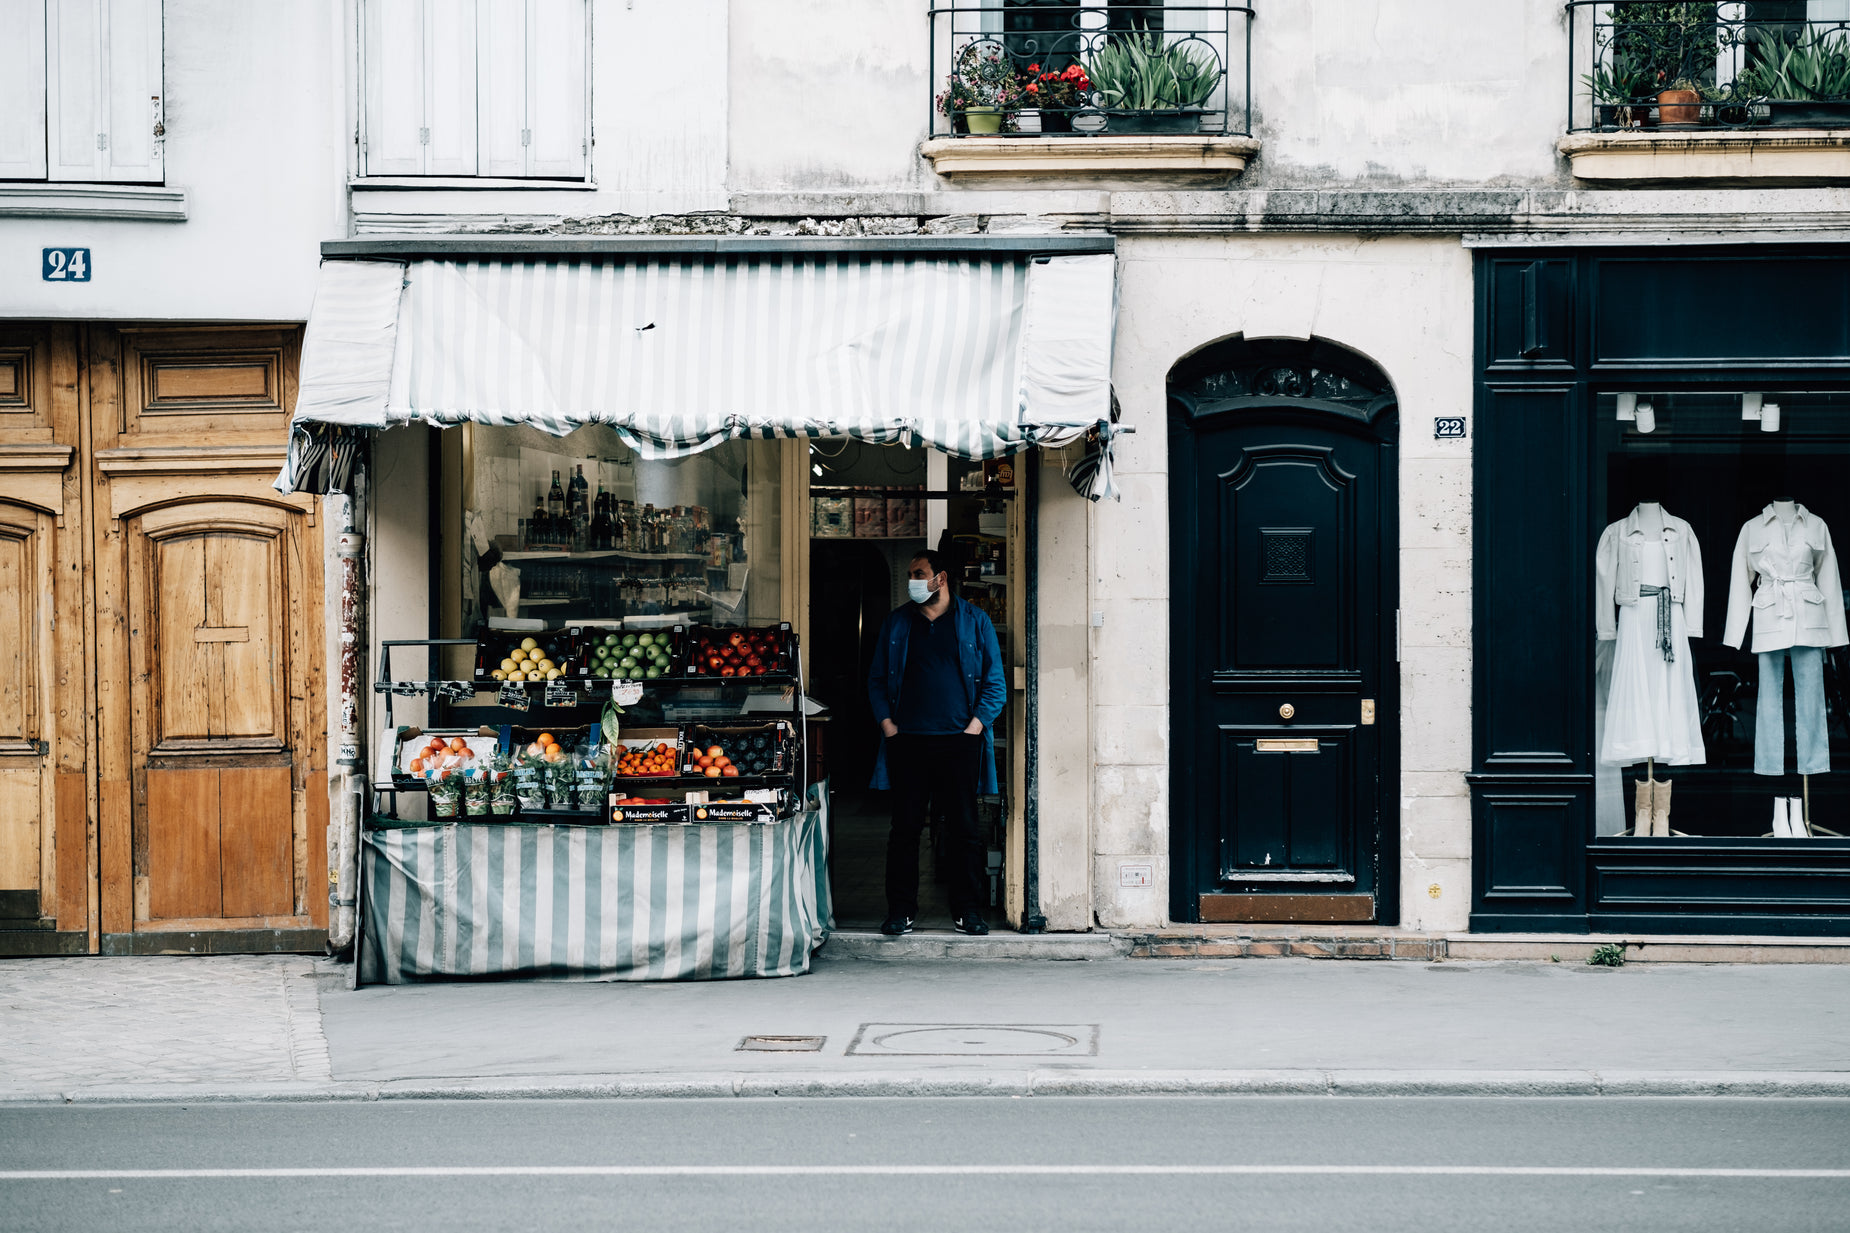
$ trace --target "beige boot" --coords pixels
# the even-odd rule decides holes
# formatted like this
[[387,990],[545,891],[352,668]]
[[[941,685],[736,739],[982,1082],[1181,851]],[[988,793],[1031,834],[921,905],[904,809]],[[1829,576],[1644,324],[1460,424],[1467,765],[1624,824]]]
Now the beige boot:
[[1652,826],[1653,796],[1650,781],[1636,781],[1635,790],[1635,801],[1634,824],[1631,832],[1634,837],[1645,837],[1652,834]]
[[1653,835],[1667,837],[1671,834],[1669,819],[1670,815],[1671,793],[1673,785],[1670,781],[1656,781],[1652,785],[1653,809],[1652,807]]

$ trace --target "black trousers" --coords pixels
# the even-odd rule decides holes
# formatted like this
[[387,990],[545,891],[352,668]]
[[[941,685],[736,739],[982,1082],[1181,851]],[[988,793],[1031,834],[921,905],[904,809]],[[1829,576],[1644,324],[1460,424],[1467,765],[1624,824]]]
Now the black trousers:
[[987,903],[987,845],[977,819],[977,789],[984,739],[981,734],[918,735],[902,733],[886,741],[886,764],[893,795],[892,821],[886,855],[886,892],[889,915],[917,916],[920,838],[931,802],[936,801],[946,820],[945,851],[950,864],[949,899],[954,916],[982,912]]

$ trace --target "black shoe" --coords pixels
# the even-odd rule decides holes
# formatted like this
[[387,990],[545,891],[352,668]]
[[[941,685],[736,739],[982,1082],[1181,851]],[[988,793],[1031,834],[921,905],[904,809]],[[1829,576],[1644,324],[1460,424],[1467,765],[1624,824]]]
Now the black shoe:
[[893,936],[900,936],[913,932],[914,922],[911,916],[897,914],[888,917],[881,927],[881,932],[886,935]]
[[954,924],[957,931],[961,933],[973,935],[988,935],[989,927],[981,915],[976,913],[971,913],[956,918]]

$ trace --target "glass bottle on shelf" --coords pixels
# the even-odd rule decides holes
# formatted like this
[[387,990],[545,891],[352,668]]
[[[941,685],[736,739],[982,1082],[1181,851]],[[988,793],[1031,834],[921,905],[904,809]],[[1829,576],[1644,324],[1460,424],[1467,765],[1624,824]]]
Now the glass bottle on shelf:
[[623,549],[632,552],[641,551],[640,542],[640,523],[635,504],[632,500],[625,500],[619,503],[620,515],[619,523]]
[[659,550],[656,544],[656,537],[659,529],[655,506],[651,503],[645,503],[640,519],[641,541],[635,550],[639,552],[652,553]]
[[546,498],[546,513],[555,526],[566,517],[564,488],[561,483],[560,471],[555,469],[552,473],[551,486]]
[[589,536],[589,547],[598,550],[606,550],[612,548],[611,523],[608,495],[601,485],[595,499],[595,510],[590,527]]
[[545,547],[547,524],[543,492],[538,499],[528,521],[528,541],[525,546],[530,550],[539,550]]

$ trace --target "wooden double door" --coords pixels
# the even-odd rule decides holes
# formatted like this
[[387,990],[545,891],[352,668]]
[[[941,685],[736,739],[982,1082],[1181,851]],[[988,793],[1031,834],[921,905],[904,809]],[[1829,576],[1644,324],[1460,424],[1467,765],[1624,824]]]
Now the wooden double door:
[[1393,918],[1392,870],[1383,868],[1384,827],[1391,826],[1397,726],[1394,411],[1249,396],[1181,402],[1171,420],[1173,606],[1174,904],[1176,919],[1212,921],[1374,921]]
[[300,328],[156,327],[21,323],[0,326],[0,823],[0,954],[319,949],[326,929],[326,762],[321,537],[312,498],[278,495],[270,486],[283,458],[296,378]]

